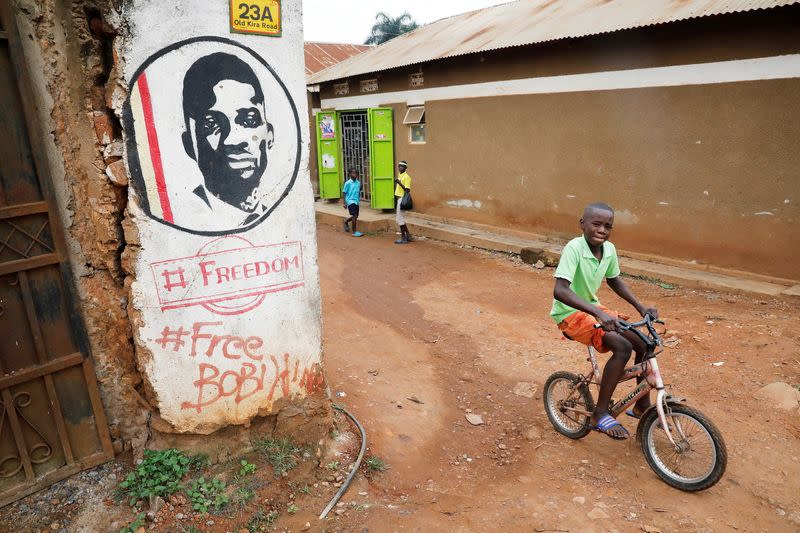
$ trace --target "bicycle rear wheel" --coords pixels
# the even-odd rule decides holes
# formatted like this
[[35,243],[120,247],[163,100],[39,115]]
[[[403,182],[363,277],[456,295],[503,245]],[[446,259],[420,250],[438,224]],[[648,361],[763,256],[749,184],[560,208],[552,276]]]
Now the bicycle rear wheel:
[[572,439],[579,439],[587,435],[590,431],[589,417],[571,410],[576,409],[592,412],[594,408],[593,400],[587,386],[581,382],[581,377],[570,372],[560,371],[551,375],[545,383],[543,395],[544,408],[550,421],[558,432]]
[[680,404],[672,404],[666,416],[675,445],[670,442],[660,423],[656,409],[649,410],[641,421],[641,444],[644,455],[649,465],[660,478],[670,485],[684,491],[697,491],[706,489],[717,483],[724,473],[727,462],[727,453],[724,441],[718,429],[705,415],[693,408]]

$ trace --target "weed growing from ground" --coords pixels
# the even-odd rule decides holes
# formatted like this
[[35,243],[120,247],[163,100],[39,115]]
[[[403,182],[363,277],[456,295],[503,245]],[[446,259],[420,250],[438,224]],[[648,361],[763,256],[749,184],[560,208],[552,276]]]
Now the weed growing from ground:
[[239,508],[243,508],[248,503],[255,498],[256,494],[254,489],[250,487],[240,487],[236,489],[233,495],[233,501]]
[[155,496],[166,497],[182,489],[180,480],[188,471],[192,460],[177,449],[168,449],[164,450],[144,450],[144,457],[119,485],[116,490],[120,496],[128,497],[130,505],[134,505],[139,500],[146,500]]
[[202,514],[207,514],[210,509],[217,513],[222,507],[228,503],[229,497],[224,493],[225,483],[218,479],[206,480],[204,476],[193,482],[192,482],[186,493],[192,501],[192,509]]
[[365,461],[365,466],[369,472],[382,472],[388,469],[390,467],[382,459],[376,456],[369,456]]
[[242,459],[240,462],[241,467],[238,473],[243,476],[253,474],[256,470],[256,465],[252,463],[249,463],[246,459]]
[[287,439],[274,440],[269,438],[265,438],[256,442],[256,447],[262,452],[273,467],[276,474],[281,475],[296,467],[299,459],[299,455],[301,451],[291,440]]
[[145,525],[145,513],[139,513],[133,522],[126,526],[121,529],[118,533],[135,533],[137,529]]
[[181,529],[181,533],[203,533],[197,527],[193,525],[189,525],[188,527],[182,527]]
[[293,492],[299,492],[308,495],[312,494],[309,485],[304,483],[301,487],[298,482],[290,482],[289,485]]
[[300,509],[296,504],[293,503],[288,506],[287,511],[289,514],[293,514],[297,513]]
[[326,468],[330,470],[338,470],[339,466],[339,462],[337,461],[332,461],[326,465]]
[[279,515],[278,511],[272,510],[267,512],[263,511],[258,511],[253,515],[251,517],[247,524],[246,529],[252,533],[265,531],[269,530],[277,519]]

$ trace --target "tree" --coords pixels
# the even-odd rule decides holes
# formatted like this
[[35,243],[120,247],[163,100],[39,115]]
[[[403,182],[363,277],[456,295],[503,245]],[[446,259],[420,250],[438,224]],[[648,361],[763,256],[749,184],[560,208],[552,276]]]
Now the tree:
[[371,35],[365,40],[365,44],[372,44],[379,45],[395,37],[413,30],[417,28],[418,24],[414,21],[410,14],[406,12],[397,17],[392,17],[383,12],[378,12],[376,16],[376,22],[371,29]]

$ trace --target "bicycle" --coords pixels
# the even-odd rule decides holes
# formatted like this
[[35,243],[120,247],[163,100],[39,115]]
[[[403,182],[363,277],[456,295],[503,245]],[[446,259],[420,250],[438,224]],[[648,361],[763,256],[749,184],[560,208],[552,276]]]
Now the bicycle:
[[[619,383],[643,376],[639,385],[618,402],[611,400],[610,413],[615,419],[653,389],[657,390],[656,402],[639,417],[636,436],[648,464],[659,477],[668,484],[683,491],[700,491],[711,487],[721,479],[727,465],[727,451],[722,435],[710,419],[699,411],[686,405],[683,398],[676,398],[666,392],[656,358],[663,350],[655,351],[664,344],[652,324],[662,322],[646,314],[643,320],[633,323],[619,321],[620,329],[633,331],[646,343],[647,351],[641,362],[625,369]],[[550,421],[559,433],[573,439],[579,439],[591,432],[590,417],[595,406],[589,385],[600,386],[601,376],[594,349],[590,346],[587,351],[591,369],[585,376],[563,371],[552,374],[545,383],[543,397],[545,410]],[[637,328],[646,327],[647,335]]]

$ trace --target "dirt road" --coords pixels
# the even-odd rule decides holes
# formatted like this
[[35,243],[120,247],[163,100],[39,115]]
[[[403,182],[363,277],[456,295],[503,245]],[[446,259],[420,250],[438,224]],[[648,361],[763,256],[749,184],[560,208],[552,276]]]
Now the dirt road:
[[[797,413],[782,412],[753,398],[759,389],[770,382],[800,383],[800,303],[680,288],[670,290],[634,279],[629,282],[643,301],[657,305],[679,343],[659,358],[666,381],[673,384],[675,393],[712,418],[724,435],[729,453],[728,471],[720,483],[706,492],[689,494],[669,488],[651,472],[634,440],[618,443],[596,433],[576,442],[557,435],[542,410],[541,388],[548,375],[557,369],[585,370],[584,351],[562,338],[547,315],[552,295],[552,269],[539,270],[506,257],[427,241],[397,247],[387,235],[357,239],[323,225],[319,230],[326,367],[332,391],[347,394],[338,398],[366,425],[371,451],[391,464],[391,469],[368,480],[359,477],[344,500],[367,504],[342,516],[335,529],[346,531],[729,531],[799,531],[800,527],[800,428]],[[480,414],[486,424],[474,427],[464,420],[467,412]],[[600,299],[615,308],[625,305],[605,289]],[[512,392],[531,393],[524,382],[536,386],[532,399]],[[623,421],[630,431],[636,430],[632,419]]]

